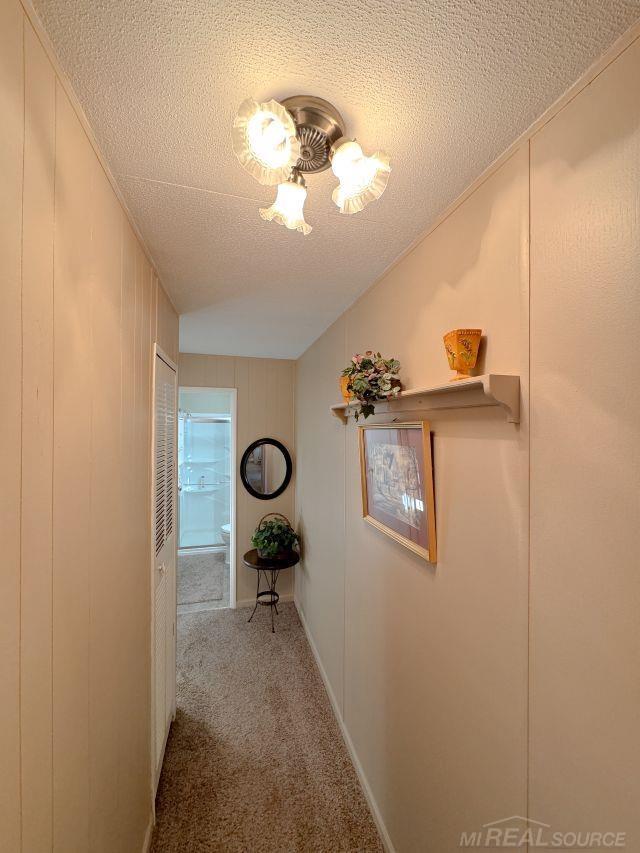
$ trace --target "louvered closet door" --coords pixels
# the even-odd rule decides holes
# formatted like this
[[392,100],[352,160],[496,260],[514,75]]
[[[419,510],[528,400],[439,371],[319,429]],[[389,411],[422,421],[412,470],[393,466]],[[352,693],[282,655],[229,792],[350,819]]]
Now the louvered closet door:
[[154,384],[153,476],[153,537],[154,549],[153,572],[153,628],[152,661],[154,720],[154,768],[156,786],[159,779],[169,727],[175,712],[175,695],[176,561],[176,410],[177,388],[175,370],[156,354]]

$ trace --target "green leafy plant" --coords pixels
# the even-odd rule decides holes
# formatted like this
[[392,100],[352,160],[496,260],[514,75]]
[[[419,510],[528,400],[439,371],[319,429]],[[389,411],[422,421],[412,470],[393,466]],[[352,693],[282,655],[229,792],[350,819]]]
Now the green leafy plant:
[[374,401],[384,400],[398,396],[402,384],[397,377],[401,366],[397,359],[384,359],[379,352],[368,351],[363,355],[357,354],[352,357],[351,362],[342,372],[342,377],[348,377],[347,391],[360,402],[360,407],[354,412],[356,421],[361,416],[366,418],[375,413]]
[[252,544],[258,551],[259,557],[270,558],[277,557],[280,552],[292,550],[298,543],[299,537],[286,521],[276,519],[263,521],[255,531],[251,540]]

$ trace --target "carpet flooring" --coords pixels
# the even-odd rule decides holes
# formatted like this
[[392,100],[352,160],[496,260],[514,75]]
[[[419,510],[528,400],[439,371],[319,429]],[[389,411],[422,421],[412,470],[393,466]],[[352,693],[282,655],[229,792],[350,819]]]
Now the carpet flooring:
[[205,551],[201,552],[178,553],[177,587],[177,598],[178,606],[208,604],[218,607],[229,607],[229,566],[225,564],[225,551]]
[[351,762],[294,605],[285,602],[276,618],[276,633],[272,635],[268,608],[259,608],[250,624],[248,609],[206,611],[181,615],[178,621],[178,671],[177,716],[170,733],[156,804],[157,818],[152,847],[153,853],[322,853],[381,853],[383,848]]

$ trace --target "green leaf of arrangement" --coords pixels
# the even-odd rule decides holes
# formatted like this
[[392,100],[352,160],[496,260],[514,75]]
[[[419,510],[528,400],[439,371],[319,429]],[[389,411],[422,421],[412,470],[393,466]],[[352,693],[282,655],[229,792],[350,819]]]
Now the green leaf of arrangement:
[[354,415],[357,421],[361,416],[366,418],[376,412],[373,403],[377,400],[386,399],[391,396],[397,396],[400,389],[400,383],[397,378],[401,365],[396,358],[384,359],[380,352],[367,351],[364,355],[358,354],[353,356],[350,363],[343,369],[341,376],[349,376],[348,391],[361,403],[360,408],[355,410]]

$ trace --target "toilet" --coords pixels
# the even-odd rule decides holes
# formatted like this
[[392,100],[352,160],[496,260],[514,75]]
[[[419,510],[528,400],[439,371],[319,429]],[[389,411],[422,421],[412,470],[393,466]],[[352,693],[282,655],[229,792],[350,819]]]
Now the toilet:
[[220,529],[220,533],[223,543],[225,547],[225,565],[230,565],[230,553],[231,531],[231,524],[227,523],[222,525]]

